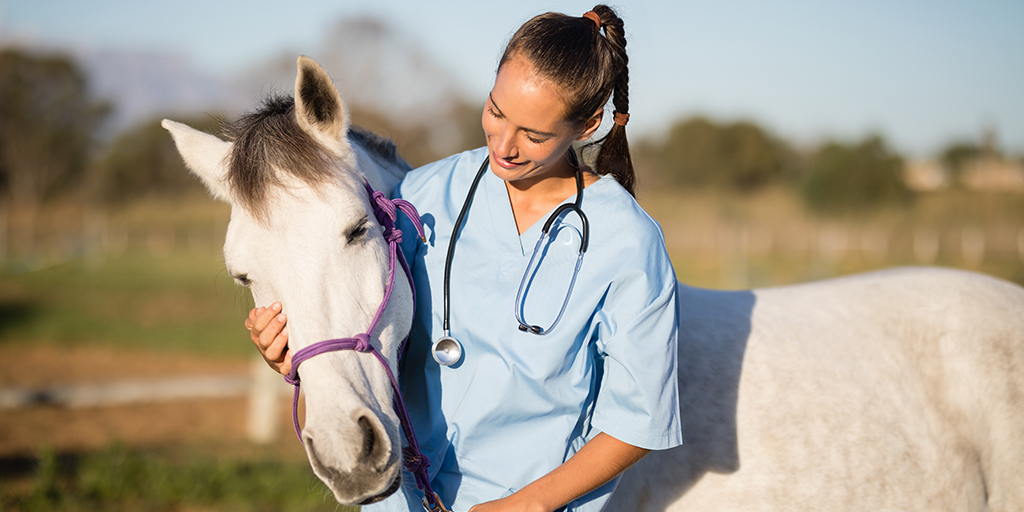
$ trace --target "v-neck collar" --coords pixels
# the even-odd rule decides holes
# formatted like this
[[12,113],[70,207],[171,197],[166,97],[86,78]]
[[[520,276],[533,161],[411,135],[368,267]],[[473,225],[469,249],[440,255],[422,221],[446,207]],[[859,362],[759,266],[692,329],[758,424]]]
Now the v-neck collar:
[[[534,246],[541,235],[543,225],[553,212],[562,204],[575,201],[576,197],[575,193],[551,208],[537,221],[520,235],[517,226],[505,182],[496,176],[488,169],[482,179],[483,183],[481,187],[486,195],[487,207],[491,217],[493,237],[498,250],[500,270],[504,273],[533,252]],[[601,181],[600,179],[586,188],[591,189]]]

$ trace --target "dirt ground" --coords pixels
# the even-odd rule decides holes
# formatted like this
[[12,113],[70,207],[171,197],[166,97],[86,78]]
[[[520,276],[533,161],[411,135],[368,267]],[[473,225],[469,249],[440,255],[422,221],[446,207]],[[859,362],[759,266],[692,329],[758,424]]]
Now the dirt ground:
[[[131,445],[163,445],[176,443],[233,444],[244,443],[247,397],[185,399],[160,403],[74,409],[43,405],[11,410],[0,410],[0,458],[34,456],[43,447],[62,453],[96,450],[116,441]],[[0,360],[5,361],[5,370],[0,373],[0,388],[29,388],[73,384],[95,384],[130,379],[190,376],[244,376],[251,372],[251,361],[244,359],[206,359],[191,355],[120,351],[112,349],[40,346],[27,349],[23,347],[0,347]],[[278,445],[290,432],[290,417],[286,398],[282,398]]]

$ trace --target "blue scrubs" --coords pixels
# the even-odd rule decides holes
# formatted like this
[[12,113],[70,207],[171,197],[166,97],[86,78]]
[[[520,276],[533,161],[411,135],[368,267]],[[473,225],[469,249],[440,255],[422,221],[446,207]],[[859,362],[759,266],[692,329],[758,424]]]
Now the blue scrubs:
[[[443,269],[453,227],[476,172],[487,157],[486,147],[447,158],[409,173],[393,194],[411,201],[419,211],[426,230],[427,244],[407,235],[402,245],[414,275],[418,305],[409,347],[401,369],[403,392],[421,448],[430,460],[431,483],[449,509],[462,512],[479,503],[507,496],[556,468],[601,431],[634,446],[657,450],[681,445],[676,367],[677,354],[676,281],[660,228],[610,175],[584,188],[582,208],[590,220],[590,244],[566,312],[557,327],[545,337],[519,331],[514,313],[516,294],[546,217],[519,236],[504,181],[486,170],[458,238],[451,269],[450,333],[463,344],[464,357],[453,367],[441,367],[430,357],[431,342],[443,334]],[[571,212],[561,217],[535,263],[521,306],[526,322],[547,328],[558,314],[576,262],[580,238],[580,220]],[[403,491],[363,510],[422,510],[414,483],[407,473]],[[567,511],[596,511],[602,509],[617,480],[569,504]],[[406,233],[414,232],[406,220],[400,227]]]

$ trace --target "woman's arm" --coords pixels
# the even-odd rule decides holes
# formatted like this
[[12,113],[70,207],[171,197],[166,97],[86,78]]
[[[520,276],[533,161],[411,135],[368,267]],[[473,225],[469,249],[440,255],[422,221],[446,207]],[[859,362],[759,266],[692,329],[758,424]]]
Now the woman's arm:
[[281,312],[283,306],[275,301],[269,308],[265,307],[255,308],[251,310],[244,324],[247,330],[249,330],[251,339],[269,366],[285,376],[290,373],[292,360],[291,353],[288,349],[288,332],[286,324],[286,315]]
[[576,454],[546,475],[526,486],[508,497],[473,506],[469,512],[496,512],[501,511],[538,512],[550,512],[591,491],[610,481],[648,454],[650,450],[630,445],[602,432],[584,445]]

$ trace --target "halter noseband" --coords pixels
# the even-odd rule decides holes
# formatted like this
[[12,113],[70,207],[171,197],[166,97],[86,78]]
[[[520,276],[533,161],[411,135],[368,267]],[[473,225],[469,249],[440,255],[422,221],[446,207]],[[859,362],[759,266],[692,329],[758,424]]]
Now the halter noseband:
[[[400,264],[408,279],[413,296],[413,307],[415,311],[415,290],[411,272],[402,252],[397,248],[402,239],[402,233],[395,225],[399,209],[408,216],[424,242],[424,233],[418,212],[412,204],[402,199],[391,200],[364,181],[364,185],[367,192],[377,220],[384,228],[383,235],[389,246],[389,276],[383,299],[368,329],[364,332],[349,338],[330,339],[312,344],[293,353],[291,372],[283,378],[294,387],[292,410],[293,427],[301,443],[301,431],[298,420],[298,404],[300,389],[299,364],[315,356],[335,351],[352,350],[374,355],[384,368],[392,385],[394,407],[409,446],[402,448],[404,467],[414,475],[417,487],[424,492],[423,504],[427,511],[444,511],[444,507],[430,486],[428,473],[429,461],[420,451],[397,381],[386,359],[370,342],[370,338],[389,303],[394,286],[396,273],[396,261]],[[397,353],[400,357],[408,340],[408,335],[402,342]]]

